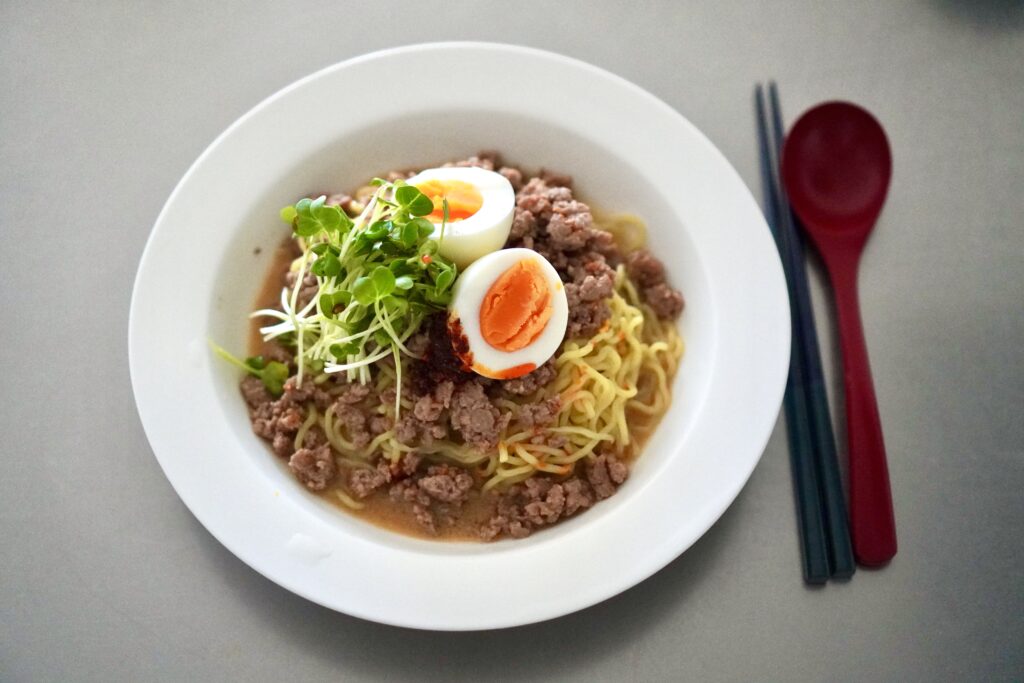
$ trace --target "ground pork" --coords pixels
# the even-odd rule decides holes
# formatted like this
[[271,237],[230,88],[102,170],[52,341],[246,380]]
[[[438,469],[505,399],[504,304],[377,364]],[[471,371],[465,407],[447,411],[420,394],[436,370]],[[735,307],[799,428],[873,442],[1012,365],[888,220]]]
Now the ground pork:
[[297,404],[284,394],[280,399],[276,400],[265,401],[255,406],[250,406],[250,419],[254,433],[270,442],[274,452],[283,457],[288,457],[294,449],[294,434],[302,424],[305,416],[301,404]]
[[325,489],[333,480],[337,473],[337,466],[330,446],[325,444],[314,449],[302,448],[294,452],[289,461],[289,467],[301,483],[311,490],[318,491]]
[[365,498],[371,495],[386,484],[413,476],[416,472],[423,457],[415,453],[406,453],[399,461],[394,463],[383,457],[379,457],[374,468],[360,468],[352,469],[348,475],[348,489],[358,498]]
[[574,476],[560,483],[540,475],[512,487],[500,496],[496,505],[496,514],[480,529],[481,538],[490,540],[504,533],[513,537],[522,537],[541,527],[550,525],[581,510],[591,507],[596,501],[612,495],[628,476],[628,467],[612,455],[600,455],[586,465],[584,477]]
[[680,292],[667,284],[665,269],[663,263],[646,249],[640,249],[626,256],[626,265],[629,276],[637,285],[645,302],[651,307],[659,318],[668,319],[674,319],[680,315],[684,307],[684,300]]
[[562,485],[566,498],[564,516],[569,516],[582,509],[586,509],[592,506],[594,501],[590,488],[585,481],[577,478],[571,478]]
[[240,384],[240,389],[247,406],[252,409],[273,401],[273,397],[266,388],[262,380],[252,375],[246,375]]
[[514,191],[519,191],[523,184],[523,174],[519,169],[512,167],[501,167],[498,172],[508,180]]
[[413,515],[419,525],[428,533],[436,534],[436,521],[431,509],[432,500],[428,494],[420,488],[413,479],[409,478],[401,481],[391,486],[388,493],[393,502],[403,502],[409,504]]
[[390,481],[390,472],[379,468],[370,469],[364,468],[358,468],[350,471],[348,478],[348,486],[350,490],[356,498],[365,498]]
[[405,412],[394,426],[396,438],[405,445],[421,445],[427,447],[433,445],[434,441],[445,438],[448,432],[446,424],[437,422],[423,422],[416,419],[413,413]]
[[291,376],[285,382],[283,388],[283,398],[294,404],[299,404],[311,400],[318,409],[324,410],[332,403],[333,397],[326,390],[315,384],[307,375],[301,386],[297,386],[297,376]]
[[515,214],[507,246],[532,248],[546,258],[557,270],[565,283],[569,306],[569,321],[565,338],[583,338],[593,336],[609,318],[611,312],[607,302],[613,292],[614,272],[607,258],[612,256],[617,264],[619,257],[610,233],[594,228],[590,207],[572,197],[571,178],[548,173],[528,180],[517,194]]
[[429,496],[435,500],[450,504],[454,503],[461,504],[465,502],[474,482],[473,477],[462,468],[445,464],[440,465],[433,465],[428,468],[426,474],[417,480],[418,487]]
[[586,478],[598,499],[604,499],[615,493],[617,486],[624,482],[629,473],[626,465],[611,455],[601,455],[586,465]]
[[[482,540],[491,540],[503,534],[516,538],[526,537],[535,530],[555,523],[593,505],[598,498],[588,481],[575,476],[561,482],[539,475],[511,487],[506,492],[499,494],[495,509],[495,513],[479,532]],[[613,488],[625,480],[624,476],[617,482],[612,478],[609,470],[604,469]],[[616,478],[621,474],[616,468]]]
[[435,422],[439,420],[444,410],[450,407],[455,387],[452,381],[444,381],[437,385],[431,393],[420,396],[414,404],[413,414],[416,419],[422,422]]
[[529,403],[520,406],[516,415],[516,420],[524,427],[543,427],[552,424],[558,416],[562,405],[560,397],[556,395],[540,403]]
[[331,407],[339,423],[343,426],[345,435],[358,448],[362,448],[369,444],[372,436],[368,428],[368,419],[365,409],[360,406],[354,405],[338,399]]
[[500,411],[490,400],[480,383],[468,382],[458,387],[451,399],[450,420],[451,426],[460,433],[465,442],[480,451],[486,451],[496,448],[500,434],[509,421],[511,415]]
[[665,282],[642,290],[642,295],[645,301],[659,318],[666,319],[675,319],[682,313],[684,306],[684,300],[681,292],[671,287]]
[[534,370],[522,376],[502,382],[500,386],[502,391],[510,395],[517,396],[528,395],[549,384],[557,374],[553,358],[547,362]]
[[547,230],[550,247],[565,251],[577,251],[585,247],[591,239],[591,229],[593,220],[588,206],[575,200],[555,202],[552,206],[552,213],[547,225]]

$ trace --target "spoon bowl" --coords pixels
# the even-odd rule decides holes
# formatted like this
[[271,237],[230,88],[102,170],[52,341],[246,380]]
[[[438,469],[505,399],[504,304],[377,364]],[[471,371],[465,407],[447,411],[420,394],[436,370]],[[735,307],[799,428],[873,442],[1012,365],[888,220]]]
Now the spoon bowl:
[[861,235],[866,239],[879,215],[886,196],[892,170],[890,149],[884,130],[873,116],[861,107],[845,102],[829,102],[814,108],[802,116],[787,137],[783,161],[783,172],[789,199],[806,225],[829,231]]
[[883,128],[872,115],[862,108],[846,102],[827,102],[808,111],[797,122],[786,139],[781,162],[782,175],[790,203],[825,262],[835,294],[844,369],[849,457],[851,538],[856,559],[865,566],[879,566],[889,561],[897,551],[895,526],[885,448],[857,297],[857,274],[861,253],[884,204],[892,172],[890,147]]

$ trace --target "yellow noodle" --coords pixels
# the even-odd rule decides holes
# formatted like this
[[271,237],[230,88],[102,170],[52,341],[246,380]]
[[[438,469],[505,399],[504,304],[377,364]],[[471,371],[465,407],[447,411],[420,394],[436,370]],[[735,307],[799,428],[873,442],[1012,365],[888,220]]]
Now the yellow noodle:
[[342,503],[351,508],[359,510],[365,507],[364,503],[356,501],[343,491],[337,488],[334,492]]
[[[572,473],[578,462],[594,457],[595,450],[628,459],[634,455],[635,444],[644,440],[670,405],[672,380],[684,350],[683,342],[674,323],[659,320],[651,309],[641,302],[636,288],[620,266],[616,274],[614,292],[609,302],[611,314],[607,324],[589,340],[568,340],[554,362],[557,375],[551,382],[530,395],[496,399],[496,406],[515,415],[520,406],[539,403],[559,397],[562,403],[552,425],[503,431],[496,448],[486,453],[448,439],[414,447],[400,443],[393,428],[373,438],[366,446],[357,448],[331,410],[323,414],[311,413],[338,454],[339,464],[350,467],[366,467],[377,454],[396,462],[406,453],[416,452],[436,462],[452,462],[477,469],[486,490],[519,483],[541,471],[564,476]],[[375,395],[396,388],[400,375],[390,365],[381,362],[372,383]],[[394,419],[394,404],[378,406],[378,414]],[[308,416],[295,440],[298,445],[313,423]],[[402,410],[412,410],[411,393],[403,391]],[[337,494],[345,504],[360,503]]]
[[310,408],[306,417],[296,434],[293,445],[295,450],[302,448],[304,440],[311,426],[317,421],[318,417],[316,410],[312,408]]

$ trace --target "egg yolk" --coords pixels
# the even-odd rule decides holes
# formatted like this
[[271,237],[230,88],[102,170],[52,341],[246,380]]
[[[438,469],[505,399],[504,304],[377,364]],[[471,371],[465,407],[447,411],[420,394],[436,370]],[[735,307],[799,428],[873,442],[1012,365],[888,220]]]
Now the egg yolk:
[[448,220],[452,222],[462,220],[470,217],[481,209],[483,202],[483,198],[479,190],[473,185],[467,182],[458,180],[435,180],[431,179],[417,185],[417,189],[433,201],[434,210],[426,217],[433,222],[440,223],[444,218],[443,200],[447,198],[448,206]]
[[540,265],[534,259],[523,259],[504,271],[490,287],[482,302],[479,316],[480,328],[484,340],[493,347],[501,351],[510,352],[526,347],[541,334],[552,314],[551,293]]

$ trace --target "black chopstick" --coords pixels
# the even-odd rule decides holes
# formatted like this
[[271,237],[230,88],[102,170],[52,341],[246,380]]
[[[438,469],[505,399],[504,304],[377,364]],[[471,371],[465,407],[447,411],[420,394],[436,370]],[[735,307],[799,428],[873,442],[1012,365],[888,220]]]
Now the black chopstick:
[[[808,415],[802,366],[798,359],[802,349],[795,339],[798,328],[794,319],[793,324],[794,339],[791,348],[791,359],[784,401],[801,548],[803,575],[805,582],[815,584],[825,583],[831,574],[828,544],[812,448],[813,443]],[[784,252],[782,235],[779,227],[784,206],[780,202],[777,158],[773,152],[778,148],[769,141],[769,129],[763,89],[757,84],[755,94],[763,189],[766,207],[766,218],[777,244],[781,256]],[[791,279],[787,270],[787,288],[791,289]]]
[[[800,332],[794,335],[794,342],[800,346],[803,376],[806,387],[807,406],[820,496],[823,507],[824,524],[829,547],[831,575],[836,578],[850,578],[855,570],[848,520],[818,341],[808,285],[804,244],[798,220],[789,205],[784,186],[779,180],[777,204],[781,207],[779,229],[785,249],[783,260],[788,262],[787,276],[791,282],[791,307],[795,315],[794,329]],[[768,95],[775,143],[775,169],[779,168],[784,137],[777,87],[774,82],[770,82]]]

